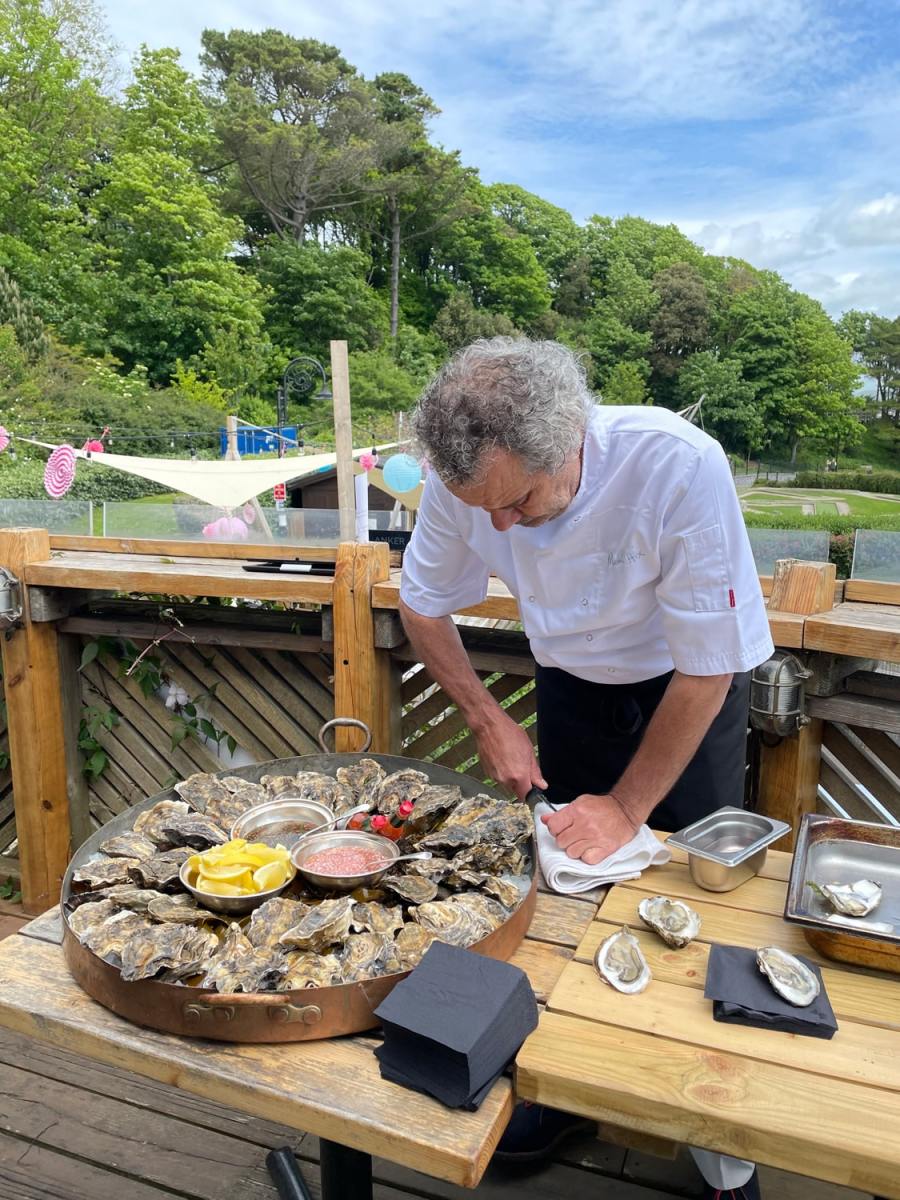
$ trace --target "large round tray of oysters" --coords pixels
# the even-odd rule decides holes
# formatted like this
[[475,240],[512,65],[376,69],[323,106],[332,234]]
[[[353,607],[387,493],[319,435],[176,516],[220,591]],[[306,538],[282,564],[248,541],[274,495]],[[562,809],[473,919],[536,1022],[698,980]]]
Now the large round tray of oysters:
[[[128,1020],[166,1032],[239,1042],[301,1041],[357,1032],[378,1025],[373,1010],[437,939],[497,958],[509,958],[526,934],[536,900],[532,811],[465,775],[426,762],[379,754],[321,754],[278,760],[214,774],[197,774],[123,812],[94,834],[74,854],[62,886],[64,949],[71,974],[94,999]],[[231,835],[238,821],[253,826],[253,810],[285,798],[307,800],[334,818],[364,809],[368,826],[392,828],[391,855],[399,859],[365,886],[331,890],[298,869],[277,893],[241,915],[232,901],[209,901],[189,885],[193,865],[237,844]],[[239,890],[219,883],[220,892]]]

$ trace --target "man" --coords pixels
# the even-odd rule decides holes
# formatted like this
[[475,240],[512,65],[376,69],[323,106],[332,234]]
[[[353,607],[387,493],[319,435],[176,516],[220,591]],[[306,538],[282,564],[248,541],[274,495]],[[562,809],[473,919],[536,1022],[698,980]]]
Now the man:
[[[626,844],[646,820],[667,831],[679,828],[727,803],[742,804],[750,670],[774,650],[759,585],[727,459],[716,441],[665,409],[597,407],[576,356],[558,343],[495,338],[467,346],[445,365],[425,391],[414,414],[415,431],[431,466],[414,534],[404,559],[400,609],[408,637],[430,673],[457,704],[475,735],[484,772],[522,798],[536,785],[564,807],[545,820],[560,846],[571,856],[595,865]],[[469,664],[450,614],[484,599],[490,572],[502,578],[516,598],[536,662],[539,766],[526,733],[492,699]],[[555,1122],[542,1110],[528,1117],[524,1140],[555,1137]]]

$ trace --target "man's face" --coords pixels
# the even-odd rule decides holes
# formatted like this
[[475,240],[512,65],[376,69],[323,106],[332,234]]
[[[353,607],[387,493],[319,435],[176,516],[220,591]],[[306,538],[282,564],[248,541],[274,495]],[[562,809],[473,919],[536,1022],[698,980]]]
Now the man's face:
[[486,469],[478,483],[449,487],[450,492],[465,504],[485,510],[490,516],[494,528],[502,532],[517,524],[527,527],[540,526],[561,514],[568,506],[578,490],[581,471],[581,454],[574,455],[558,473],[552,475],[544,472],[529,473],[518,457],[505,450],[494,450],[488,457]]

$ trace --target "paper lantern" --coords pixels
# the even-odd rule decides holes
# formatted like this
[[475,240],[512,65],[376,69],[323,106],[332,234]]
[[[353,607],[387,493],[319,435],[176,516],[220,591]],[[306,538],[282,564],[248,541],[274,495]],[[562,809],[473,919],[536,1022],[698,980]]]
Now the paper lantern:
[[204,537],[213,540],[237,541],[247,540],[249,532],[247,525],[241,518],[232,516],[223,516],[204,526],[202,532]]
[[399,493],[411,491],[421,482],[422,474],[420,466],[417,460],[408,454],[397,454],[392,456],[384,463],[383,472],[384,481],[390,488]]
[[0,453],[5,451],[10,442],[10,435],[4,426],[0,425]]
[[44,479],[45,489],[50,497],[55,499],[60,498],[68,492],[74,482],[76,461],[73,447],[66,444],[53,449],[45,468]]

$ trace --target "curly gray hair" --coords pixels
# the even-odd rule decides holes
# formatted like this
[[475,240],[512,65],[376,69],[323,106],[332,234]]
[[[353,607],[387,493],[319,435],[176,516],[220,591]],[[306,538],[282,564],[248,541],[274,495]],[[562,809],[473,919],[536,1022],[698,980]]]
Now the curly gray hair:
[[496,337],[478,340],[456,353],[440,370],[421,395],[412,418],[417,441],[440,478],[447,484],[464,485],[477,481],[485,466],[486,455],[493,449],[502,449],[519,457],[528,471],[555,473],[580,448],[594,400],[588,388],[584,369],[574,352],[556,342]]

